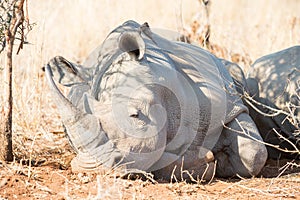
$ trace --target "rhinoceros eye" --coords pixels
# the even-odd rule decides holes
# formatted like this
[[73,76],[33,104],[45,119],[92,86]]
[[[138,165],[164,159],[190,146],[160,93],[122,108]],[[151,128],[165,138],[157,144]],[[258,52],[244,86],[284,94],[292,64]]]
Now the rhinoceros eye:
[[141,110],[136,110],[138,111],[132,112],[133,113],[129,115],[130,117],[130,119],[132,119],[133,124],[138,127],[142,127],[149,123],[150,123],[149,118],[143,114]]
[[139,118],[139,111],[138,111],[135,113],[130,115],[131,118]]

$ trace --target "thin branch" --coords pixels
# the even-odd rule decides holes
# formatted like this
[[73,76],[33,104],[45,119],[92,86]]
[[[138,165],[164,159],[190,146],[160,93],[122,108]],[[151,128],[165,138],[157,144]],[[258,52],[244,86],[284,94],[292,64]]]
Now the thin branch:
[[[270,117],[278,116],[280,114],[284,114],[288,116],[290,116],[290,113],[288,113],[282,110],[271,107],[265,104],[259,102],[255,100],[250,96],[246,93],[244,95],[245,98],[243,99],[256,111],[260,114],[265,116]],[[254,105],[250,102],[253,102],[258,105],[263,106],[261,107],[266,108],[271,111],[275,113],[272,114],[266,113],[260,110]]]
[[284,137],[280,134],[274,129],[273,129],[278,136],[282,139],[286,141],[290,144],[292,145],[295,150],[288,150],[280,148],[278,145],[274,145],[269,143],[264,142],[255,138],[256,137],[251,136],[249,132],[244,129],[238,120],[239,119],[235,119],[238,124],[242,130],[243,134],[245,134],[250,138],[256,141],[260,142],[264,144],[275,148],[281,151],[288,153],[295,153],[300,154],[300,151],[299,150],[291,141]]
[[[250,138],[253,139],[253,140],[263,144],[277,149],[283,152],[288,153],[295,153],[300,154],[300,152],[298,148],[296,146],[295,150],[289,150],[280,148],[279,145],[274,145],[260,140],[252,136],[248,133],[246,131],[242,126],[238,120],[236,119],[235,119],[242,130],[243,131],[240,131],[233,129],[229,127],[224,124],[222,125],[226,128],[231,131],[233,131],[239,134],[246,135]],[[277,132],[275,133],[279,135],[279,137],[285,138],[284,139],[290,143],[293,143],[287,139]],[[294,144],[293,147],[295,147]]]
[[295,195],[294,194],[290,194],[287,190],[284,194],[275,194],[279,191],[283,191],[283,189],[271,190],[263,190],[255,188],[251,188],[244,185],[237,184],[237,186],[242,188],[245,189],[250,190],[248,191],[260,193],[264,195],[275,197],[295,197]]

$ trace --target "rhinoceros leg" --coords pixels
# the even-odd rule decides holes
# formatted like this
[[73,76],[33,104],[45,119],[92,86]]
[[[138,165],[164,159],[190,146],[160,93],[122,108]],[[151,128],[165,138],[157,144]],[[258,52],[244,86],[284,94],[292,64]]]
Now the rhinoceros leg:
[[202,158],[198,157],[199,151],[197,150],[189,150],[182,156],[178,156],[174,154],[166,152],[162,155],[162,159],[167,160],[173,160],[177,158],[173,163],[165,167],[152,172],[157,179],[162,179],[171,181],[175,181],[177,180],[182,181],[186,181],[190,182],[195,181],[211,180],[213,178],[215,169],[214,156],[211,151],[207,151],[206,155]]
[[213,152],[217,161],[217,168],[216,172],[218,176],[223,177],[227,177],[234,176],[238,175],[244,177],[249,177],[257,175],[261,170],[265,163],[267,158],[267,151],[265,145],[261,142],[263,141],[255,125],[250,116],[245,113],[242,113],[234,120],[226,125],[216,145],[213,150]]

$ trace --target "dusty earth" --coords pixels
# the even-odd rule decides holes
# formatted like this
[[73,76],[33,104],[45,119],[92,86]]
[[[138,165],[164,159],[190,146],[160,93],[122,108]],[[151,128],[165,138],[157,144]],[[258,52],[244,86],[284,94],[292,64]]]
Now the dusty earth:
[[202,183],[168,182],[160,180],[153,181],[150,177],[146,180],[137,179],[133,180],[121,178],[114,172],[104,172],[72,173],[70,166],[70,162],[74,155],[68,143],[64,137],[64,133],[60,132],[52,132],[52,141],[45,141],[42,136],[38,136],[33,139],[28,138],[24,140],[22,148],[19,144],[15,144],[15,161],[7,164],[0,163],[0,200],[5,199],[221,199],[276,199],[300,199],[300,172],[299,161],[279,161],[269,160],[262,172],[262,174],[255,178],[247,179],[240,178],[224,179],[215,178],[208,183]]

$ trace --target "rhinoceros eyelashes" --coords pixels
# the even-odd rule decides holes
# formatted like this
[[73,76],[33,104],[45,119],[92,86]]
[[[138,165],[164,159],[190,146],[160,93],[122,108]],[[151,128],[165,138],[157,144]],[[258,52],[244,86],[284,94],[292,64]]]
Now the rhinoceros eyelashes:
[[128,115],[132,118],[139,118],[139,113],[135,113],[133,114]]
[[135,109],[130,112],[129,110],[129,117],[132,118],[136,118],[137,119],[141,117],[142,115],[142,111],[139,109]]
[[145,44],[139,32],[135,31],[127,31],[129,32],[125,32],[120,36],[119,41],[119,48],[123,51],[128,53],[136,60],[140,60],[143,58],[145,51]]

